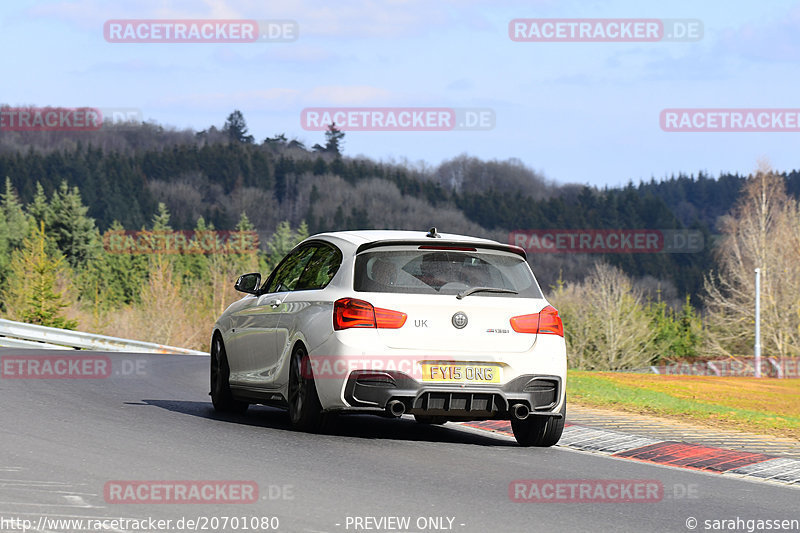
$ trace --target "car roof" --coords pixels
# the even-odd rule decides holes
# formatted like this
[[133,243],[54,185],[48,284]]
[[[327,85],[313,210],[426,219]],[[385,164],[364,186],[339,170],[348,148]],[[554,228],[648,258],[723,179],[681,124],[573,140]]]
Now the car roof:
[[[352,231],[329,232],[315,235],[308,238],[332,237],[340,239],[356,246],[377,241],[394,240],[415,241],[428,238],[434,244],[438,239],[427,237],[428,231],[392,230],[354,230]],[[454,234],[438,233],[443,241],[450,241],[501,244],[496,241],[482,238]]]
[[498,242],[493,240],[469,236],[435,232],[439,237],[429,237],[429,231],[391,230],[355,230],[351,231],[329,232],[314,235],[305,240],[314,240],[321,239],[326,240],[353,248],[352,252],[358,252],[375,246],[388,245],[393,243],[402,244],[425,245],[452,245],[458,243],[467,243],[510,252],[526,257],[525,251],[517,246]]

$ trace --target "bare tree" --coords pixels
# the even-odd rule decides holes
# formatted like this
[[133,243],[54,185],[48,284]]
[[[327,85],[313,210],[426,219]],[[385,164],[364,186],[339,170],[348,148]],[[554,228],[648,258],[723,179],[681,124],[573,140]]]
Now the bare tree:
[[754,174],[748,178],[739,201],[731,213],[721,223],[723,238],[718,248],[718,271],[710,274],[705,281],[708,335],[707,348],[714,354],[726,356],[747,354],[752,351],[754,339],[754,268],[762,268],[761,311],[762,344],[765,355],[784,356],[800,356],[800,254],[800,213],[797,202],[786,194],[784,178],[773,171],[763,160]]
[[604,263],[596,263],[589,275],[580,283],[566,285],[560,283],[550,300],[562,316],[567,344],[568,361],[571,367],[588,370],[619,370],[637,368],[650,364],[658,355],[655,343],[655,334],[643,304],[641,292],[621,270]]

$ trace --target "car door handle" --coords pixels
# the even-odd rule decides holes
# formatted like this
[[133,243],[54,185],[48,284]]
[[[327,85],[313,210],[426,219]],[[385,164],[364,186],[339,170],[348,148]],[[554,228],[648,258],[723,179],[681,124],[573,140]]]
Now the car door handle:
[[280,299],[274,298],[276,299],[272,299],[267,302],[272,308],[277,308],[282,303]]

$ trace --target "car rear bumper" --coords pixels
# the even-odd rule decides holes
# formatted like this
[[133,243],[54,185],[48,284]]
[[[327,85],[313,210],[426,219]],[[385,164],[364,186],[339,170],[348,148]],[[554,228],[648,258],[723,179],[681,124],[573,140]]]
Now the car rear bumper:
[[534,415],[561,416],[558,410],[563,400],[563,380],[557,375],[522,375],[505,384],[491,385],[470,385],[421,382],[399,371],[387,370],[362,370],[352,372],[345,383],[344,400],[354,408],[384,410],[390,402],[399,401],[404,404],[406,413],[427,416],[443,417],[455,420],[462,420],[496,418],[509,419],[515,405],[524,405]]

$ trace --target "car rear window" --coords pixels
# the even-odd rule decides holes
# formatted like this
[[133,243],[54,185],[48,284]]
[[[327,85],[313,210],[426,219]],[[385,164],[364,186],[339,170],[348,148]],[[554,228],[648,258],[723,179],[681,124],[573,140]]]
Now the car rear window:
[[475,296],[542,298],[542,292],[525,260],[513,254],[494,251],[467,251],[416,249],[371,250],[358,255],[355,262],[354,290],[365,292],[380,292],[426,294],[455,294],[476,287],[483,287],[513,290],[518,295],[476,291]]

